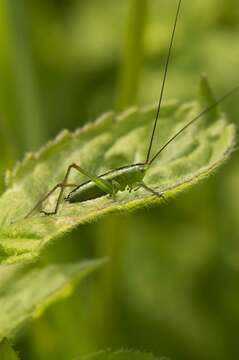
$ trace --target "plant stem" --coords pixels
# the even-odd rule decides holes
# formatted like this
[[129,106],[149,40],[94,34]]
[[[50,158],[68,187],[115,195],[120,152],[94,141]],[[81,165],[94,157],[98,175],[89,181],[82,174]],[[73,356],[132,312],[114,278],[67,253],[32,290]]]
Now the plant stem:
[[125,38],[123,46],[121,65],[119,72],[118,79],[116,101],[116,110],[119,111],[135,103],[137,98],[141,68],[143,56],[144,35],[145,31],[147,14],[147,0],[131,0],[128,19],[126,29]]
[[23,2],[18,0],[5,0],[4,2],[6,21],[6,35],[8,39],[10,54],[13,76],[15,80],[15,91],[19,117],[17,125],[19,130],[24,150],[32,149],[35,148],[43,142],[44,138],[44,131],[39,96],[39,92],[35,75],[26,20],[28,18],[27,9]]

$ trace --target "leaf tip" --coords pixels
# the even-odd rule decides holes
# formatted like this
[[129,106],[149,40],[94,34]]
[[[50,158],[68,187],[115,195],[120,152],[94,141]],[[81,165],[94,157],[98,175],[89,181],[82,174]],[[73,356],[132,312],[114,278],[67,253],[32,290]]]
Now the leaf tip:
[[[198,100],[201,108],[204,109],[216,102],[216,99],[213,92],[206,73],[202,73],[201,75],[199,87],[198,96]],[[217,106],[211,111],[207,114],[207,118],[210,120],[215,120],[220,115],[220,111],[219,106]]]

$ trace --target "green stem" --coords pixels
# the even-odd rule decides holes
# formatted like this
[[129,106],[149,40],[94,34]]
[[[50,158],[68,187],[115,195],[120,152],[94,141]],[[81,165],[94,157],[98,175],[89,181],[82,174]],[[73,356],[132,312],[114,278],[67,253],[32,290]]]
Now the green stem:
[[119,111],[135,103],[137,98],[143,54],[144,44],[144,36],[146,24],[147,6],[147,0],[131,0],[128,20],[127,22],[125,38],[123,48],[121,66],[119,71],[117,88],[116,103],[116,110]]
[[15,80],[15,91],[19,117],[18,118],[18,128],[23,144],[24,150],[35,148],[44,141],[44,133],[42,117],[37,83],[35,75],[29,39],[27,35],[28,33],[27,25],[26,21],[28,12],[22,1],[16,0],[5,0],[4,2],[6,21],[6,35],[8,39],[13,76]]

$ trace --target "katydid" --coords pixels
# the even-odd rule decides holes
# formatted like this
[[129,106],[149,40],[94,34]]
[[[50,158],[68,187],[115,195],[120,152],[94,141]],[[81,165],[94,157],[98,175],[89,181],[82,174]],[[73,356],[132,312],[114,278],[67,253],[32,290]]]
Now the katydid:
[[[166,61],[164,69],[164,73],[158,104],[156,116],[154,122],[146,158],[144,162],[121,167],[111,170],[106,173],[99,175],[95,175],[77,165],[79,164],[74,163],[68,166],[63,182],[57,184],[42,198],[26,216],[25,218],[29,217],[32,213],[40,207],[44,201],[48,198],[58,189],[60,189],[59,195],[57,199],[55,207],[53,211],[49,212],[42,210],[40,212],[46,215],[52,215],[57,214],[58,210],[63,198],[65,188],[73,188],[65,198],[64,200],[71,203],[76,203],[94,199],[107,195],[107,194],[115,200],[117,192],[128,190],[128,191],[137,190],[143,188],[150,193],[159,197],[164,198],[164,194],[162,192],[158,192],[148,186],[144,182],[144,178],[147,171],[151,165],[166,147],[187,128],[216,107],[220,103],[237,91],[239,90],[239,86],[227,93],[218,100],[206,108],[177,132],[151,157],[151,151],[155,133],[160,115],[161,106],[163,98],[168,71],[174,39],[179,16],[182,0],[178,1],[177,9],[172,32]],[[68,181],[70,174],[73,169],[86,176],[90,180],[78,185],[68,183]]]

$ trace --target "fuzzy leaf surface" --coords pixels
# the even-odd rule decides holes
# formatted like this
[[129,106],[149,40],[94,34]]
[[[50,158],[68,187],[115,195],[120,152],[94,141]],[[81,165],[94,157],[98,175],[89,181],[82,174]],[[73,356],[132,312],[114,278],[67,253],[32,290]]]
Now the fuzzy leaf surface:
[[[0,199],[0,263],[7,264],[22,261],[31,261],[37,257],[48,243],[83,223],[95,220],[106,214],[130,210],[160,202],[159,198],[141,189],[130,193],[126,191],[117,193],[116,200],[106,196],[84,202],[71,204],[63,202],[57,215],[48,217],[37,213],[24,221],[24,217],[40,198],[45,194],[57,183],[62,181],[69,164],[75,163],[95,174],[99,175],[105,172],[122,166],[145,161],[153,121],[155,117],[156,107],[148,107],[142,109],[132,108],[120,115],[108,113],[74,133],[64,131],[53,141],[48,144],[37,153],[28,155],[7,177],[7,189]],[[144,180],[147,185],[164,194],[166,198],[171,197],[206,177],[228,157],[233,148],[235,136],[235,127],[227,121],[226,116],[220,112],[215,112],[210,116],[205,116],[175,139],[161,154],[148,170]],[[201,106],[198,102],[194,102],[181,104],[175,101],[164,104],[162,108],[161,115],[154,141],[152,155],[174,134],[196,115],[201,112]],[[73,171],[70,182],[75,184],[79,184],[87,180],[85,176]],[[45,210],[53,210],[57,194],[53,194],[44,205]],[[208,96],[202,92],[204,99]]]
[[16,331],[20,327],[27,321],[33,318],[40,316],[46,308],[59,299],[64,298],[72,294],[77,284],[87,275],[101,266],[106,261],[102,260],[94,260],[71,264],[50,265],[44,268],[31,270],[24,275],[20,275],[7,285],[0,289],[0,341],[4,338],[14,335]]

